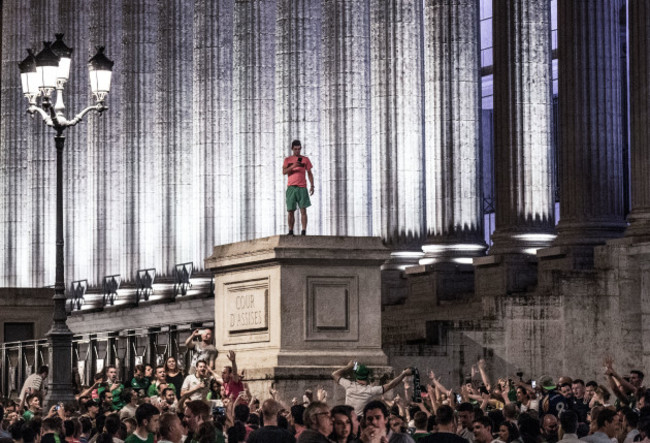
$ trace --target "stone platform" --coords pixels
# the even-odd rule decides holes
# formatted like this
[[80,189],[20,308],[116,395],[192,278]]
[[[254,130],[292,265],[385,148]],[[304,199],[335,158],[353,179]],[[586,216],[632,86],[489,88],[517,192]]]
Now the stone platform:
[[358,360],[382,373],[387,371],[387,358],[382,349],[380,265],[388,258],[389,252],[379,238],[314,236],[305,237],[276,236],[215,247],[213,255],[205,261],[206,268],[214,273],[215,291],[215,345],[221,351],[217,365],[229,364],[226,356],[229,350],[236,351],[238,368],[246,370],[246,378],[253,393],[264,397],[273,382],[285,396],[282,400],[287,402],[294,396],[301,398],[304,389],[323,385],[335,399],[343,395],[342,390],[334,388],[329,374],[339,365],[344,365],[350,360]]

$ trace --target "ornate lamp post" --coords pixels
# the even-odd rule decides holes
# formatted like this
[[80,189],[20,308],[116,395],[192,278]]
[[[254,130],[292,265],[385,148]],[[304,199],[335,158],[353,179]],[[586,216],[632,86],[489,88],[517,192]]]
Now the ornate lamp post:
[[[65,140],[63,133],[66,129],[79,123],[88,112],[93,111],[100,113],[108,109],[103,102],[110,89],[111,74],[113,63],[103,54],[104,48],[100,46],[96,55],[89,60],[91,90],[96,103],[84,109],[69,121],[64,114],[63,90],[69,77],[72,49],[66,46],[62,40],[63,34],[56,34],[56,42],[44,42],[44,48],[36,55],[28,49],[28,57],[19,64],[23,92],[29,103],[27,111],[33,116],[38,113],[46,124],[56,130],[55,143],[57,152],[56,167],[56,268],[53,323],[48,335],[50,342],[50,363],[49,389],[45,401],[46,407],[58,402],[74,401],[72,390],[72,333],[66,324],[67,316],[65,306],[66,302],[64,272],[63,203],[63,179],[62,156]],[[56,89],[56,103],[52,106],[52,94]]]

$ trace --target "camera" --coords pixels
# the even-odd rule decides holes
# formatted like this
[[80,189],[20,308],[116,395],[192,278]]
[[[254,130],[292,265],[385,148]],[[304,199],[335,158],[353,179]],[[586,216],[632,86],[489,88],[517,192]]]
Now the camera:
[[524,372],[523,374],[523,371],[518,371],[517,373],[516,371],[516,376],[521,380],[523,376]]

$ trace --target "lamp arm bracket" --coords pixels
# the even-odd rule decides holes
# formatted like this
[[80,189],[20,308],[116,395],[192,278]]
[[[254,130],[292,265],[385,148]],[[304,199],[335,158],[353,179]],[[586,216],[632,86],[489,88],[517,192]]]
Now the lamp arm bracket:
[[54,126],[54,123],[51,116],[50,116],[48,112],[41,108],[35,105],[30,105],[27,111],[27,112],[33,116],[37,111],[41,116],[44,122],[49,126]]
[[66,122],[66,126],[73,126],[80,122],[87,113],[94,110],[98,112],[102,112],[107,108],[101,103],[96,104],[87,107],[78,114],[72,119]]

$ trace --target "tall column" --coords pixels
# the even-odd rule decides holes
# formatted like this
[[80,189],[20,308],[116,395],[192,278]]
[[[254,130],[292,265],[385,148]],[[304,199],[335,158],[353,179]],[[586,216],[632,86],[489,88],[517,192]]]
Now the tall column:
[[[224,209],[222,202],[229,204],[231,195],[234,189],[232,176],[235,174],[232,149],[232,134],[233,118],[232,114],[233,0],[196,0],[194,12],[193,61],[193,128],[194,193],[197,197],[198,213],[192,228],[197,243],[193,260],[196,267],[202,270],[205,257],[209,256],[215,245],[234,242],[234,215],[233,208]],[[241,188],[242,196],[245,188]]]
[[632,1],[628,3],[629,9],[629,43],[630,89],[631,169],[631,196],[632,204],[629,219],[630,225],[625,232],[626,236],[638,237],[646,240],[650,239],[650,152],[647,147],[650,134],[650,3],[643,1]]
[[414,0],[371,0],[370,6],[371,22],[371,68],[372,132],[373,206],[373,231],[380,234],[397,251],[419,251],[424,235],[424,209],[422,91],[422,69],[421,38],[422,12],[421,2]]
[[193,18],[193,4],[184,0],[158,0],[159,21],[158,36],[158,59],[160,68],[156,71],[156,135],[162,146],[160,160],[162,195],[162,243],[160,247],[164,272],[171,274],[175,264],[192,260],[194,255],[193,247],[195,242],[187,221],[198,216],[198,200],[192,196],[193,165],[192,156],[193,151],[192,136],[192,80],[193,76],[192,55],[192,40],[186,37],[187,29],[191,29]]
[[625,227],[623,215],[622,170],[621,86],[618,37],[619,0],[605,0],[594,2],[584,0],[558,1],[559,82],[560,172],[560,221],[557,228],[558,234],[555,245],[576,248],[583,246],[590,247],[620,235]]
[[[88,163],[89,227],[92,237],[92,249],[93,253],[92,270],[88,276],[89,284],[101,284],[103,276],[108,275],[121,274],[125,279],[129,276],[125,258],[128,246],[125,240],[125,226],[126,220],[124,199],[127,179],[126,170],[126,152],[124,148],[125,135],[122,129],[124,125],[121,104],[126,100],[124,96],[124,75],[112,75],[111,91],[107,99],[108,111],[101,116],[92,116],[87,120],[88,134],[87,159]],[[89,39],[85,47],[80,46],[80,51],[93,54],[97,46],[105,46],[107,55],[115,62],[115,66],[119,73],[124,67],[122,40],[123,24],[122,3],[99,0],[92,0],[90,4]]]
[[[90,277],[94,249],[88,246],[92,244],[92,230],[88,228],[90,220],[88,185],[88,141],[90,128],[86,125],[90,120],[101,119],[102,115],[90,114],[79,125],[66,130],[66,144],[64,152],[64,184],[65,188],[64,207],[65,268],[66,286],[75,279]],[[63,42],[74,49],[72,56],[70,79],[65,85],[64,98],[66,109],[65,114],[70,118],[91,104],[90,84],[88,73],[87,56],[88,28],[90,5],[86,0],[59,0],[60,8],[60,27],[50,32],[64,32]],[[108,54],[112,56],[111,52],[109,47]]]
[[372,235],[371,189],[371,173],[370,98],[368,93],[370,85],[369,52],[369,0],[324,0],[323,5],[323,35],[322,58],[323,71],[322,84],[322,159],[319,169],[322,195],[317,197],[323,201],[323,233],[337,235],[364,236]]
[[236,242],[275,234],[274,214],[276,209],[274,186],[281,172],[274,159],[274,94],[276,1],[272,0],[243,0],[235,2],[234,13],[233,59],[233,183],[230,202],[227,206],[234,218]]
[[[534,253],[537,248],[549,246],[554,238],[554,199],[552,123],[552,80],[551,15],[550,0],[529,1],[525,0],[504,0],[493,3],[494,89],[494,131],[496,202],[496,228],[490,254],[513,253]],[[566,63],[563,52],[560,64]]]
[[[308,156],[314,165],[315,193],[311,198],[312,206],[308,209],[309,219],[308,230],[310,234],[319,234],[323,232],[323,218],[321,209],[327,196],[323,183],[322,172],[327,165],[322,153],[320,100],[321,56],[321,2],[309,0],[277,0],[277,18],[275,31],[277,38],[276,48],[275,119],[275,162],[271,167],[270,174],[261,182],[262,186],[270,186],[277,184],[274,189],[275,201],[273,208],[268,209],[275,212],[277,229],[269,232],[275,226],[270,226],[259,233],[285,233],[287,229],[285,195],[287,176],[281,176],[283,158],[291,154],[290,147],[292,140],[299,139],[302,144],[302,154]],[[298,215],[294,229],[300,230]]]
[[[0,267],[3,271],[0,280],[2,286],[28,286],[32,284],[31,240],[30,236],[31,224],[31,211],[33,194],[31,170],[29,164],[35,145],[35,137],[37,125],[42,125],[41,121],[28,118],[24,112],[28,104],[21,92],[21,86],[16,64],[27,56],[25,49],[29,47],[40,48],[42,43],[37,46],[38,40],[33,40],[29,34],[30,20],[25,19],[30,16],[31,6],[29,2],[18,2],[11,8],[4,7],[2,13],[2,41],[3,53],[0,82],[0,193],[0,251]],[[54,251],[54,230],[52,229],[52,252]],[[53,195],[50,201],[54,202]]]
[[[32,274],[27,276],[25,271],[18,271],[24,286],[50,286],[55,282],[56,242],[56,152],[54,138],[54,131],[36,118],[31,120],[28,136],[33,144],[26,146],[28,150],[28,161],[20,173],[22,186],[31,188],[32,200],[25,203],[24,197],[18,194],[17,204],[26,207],[20,209],[19,213],[25,210],[32,212],[22,220],[31,230],[31,242],[26,252],[31,258],[30,266],[21,270],[30,269]],[[49,41],[54,41],[54,34],[59,28],[59,1],[53,1],[44,3],[32,0],[30,4],[33,11],[39,11],[35,14],[29,14],[27,20],[31,25],[31,37],[26,43],[40,51],[43,47],[43,37]],[[27,127],[24,122],[26,116],[24,113],[20,126],[24,131]],[[25,110],[24,101],[18,110]],[[18,146],[21,151],[25,147]]]
[[155,126],[155,75],[157,64],[156,40],[158,25],[157,0],[144,0],[136,2],[124,0],[122,4],[124,19],[124,93],[122,106],[124,111],[124,148],[126,155],[125,165],[128,179],[126,183],[126,217],[125,221],[127,253],[126,261],[129,268],[129,274],[122,277],[133,280],[136,269],[154,267],[161,269],[163,255],[158,253],[161,241],[161,214],[160,157],[161,145],[153,130]]
[[479,3],[473,0],[454,0],[448,1],[426,0],[424,13],[425,19],[424,26],[425,126],[426,214],[428,239],[423,247],[426,256],[422,263],[458,256],[482,255],[486,247],[483,237],[480,140],[481,132],[481,85],[480,70]]

